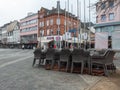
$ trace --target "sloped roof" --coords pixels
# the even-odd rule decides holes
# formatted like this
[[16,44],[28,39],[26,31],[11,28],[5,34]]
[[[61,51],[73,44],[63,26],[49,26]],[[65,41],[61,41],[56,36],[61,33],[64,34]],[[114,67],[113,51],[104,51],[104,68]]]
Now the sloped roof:
[[13,31],[18,22],[16,21],[14,21],[10,23],[7,27],[7,32]]

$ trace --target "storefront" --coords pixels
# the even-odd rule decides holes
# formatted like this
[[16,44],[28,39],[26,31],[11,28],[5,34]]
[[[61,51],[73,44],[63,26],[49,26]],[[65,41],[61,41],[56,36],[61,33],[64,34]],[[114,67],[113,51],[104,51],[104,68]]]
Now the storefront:
[[53,47],[55,44],[57,48],[61,48],[62,44],[62,36],[47,36],[45,37],[38,37],[39,45],[39,46],[43,47],[44,45],[48,48],[49,47]]

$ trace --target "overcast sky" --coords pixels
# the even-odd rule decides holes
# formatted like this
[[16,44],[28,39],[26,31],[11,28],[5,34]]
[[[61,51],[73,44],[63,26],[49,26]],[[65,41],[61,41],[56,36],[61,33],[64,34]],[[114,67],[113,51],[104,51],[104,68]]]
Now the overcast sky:
[[[5,24],[10,22],[11,21],[18,20],[18,21],[23,18],[27,16],[27,13],[31,12],[36,13],[37,13],[38,9],[39,11],[41,7],[46,7],[44,8],[52,9],[52,7],[56,7],[56,4],[58,0],[0,0],[0,26],[4,25]],[[77,4],[77,0],[69,0],[69,4],[70,2],[69,7],[70,7],[69,9],[71,12],[71,5],[73,5],[73,14],[77,15],[77,8],[76,10],[77,6],[76,8]],[[82,18],[80,19],[84,20],[84,13],[83,9],[84,11],[83,6],[84,8],[83,4],[84,0],[79,0],[81,3],[81,14],[82,12],[81,16]],[[88,12],[89,0],[86,0],[86,20],[87,22],[89,20],[88,15],[89,17]],[[92,9],[91,12],[91,19],[94,23],[95,21],[95,10]],[[68,1],[66,0],[59,0],[60,2],[61,8],[64,9],[65,7],[65,1]],[[91,5],[95,3],[98,0],[91,0]]]

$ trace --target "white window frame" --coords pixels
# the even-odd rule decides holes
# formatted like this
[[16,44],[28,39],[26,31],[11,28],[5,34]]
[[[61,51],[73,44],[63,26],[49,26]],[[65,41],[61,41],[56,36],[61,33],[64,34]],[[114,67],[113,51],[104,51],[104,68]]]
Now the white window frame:
[[114,13],[110,13],[109,16],[109,20],[111,20],[109,21],[114,20],[115,16]]

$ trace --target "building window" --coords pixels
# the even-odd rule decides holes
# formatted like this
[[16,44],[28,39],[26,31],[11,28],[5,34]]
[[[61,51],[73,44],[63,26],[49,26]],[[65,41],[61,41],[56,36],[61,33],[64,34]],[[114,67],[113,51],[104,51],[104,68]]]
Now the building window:
[[44,30],[40,30],[40,36],[44,36]]
[[52,36],[53,34],[53,30],[51,28],[50,33]]
[[60,35],[60,30],[58,28],[57,33],[57,35]]
[[109,16],[109,20],[114,20],[114,13],[110,13]]
[[101,21],[105,21],[106,19],[106,15],[101,15]]
[[47,33],[47,35],[50,35],[50,30],[48,28]]
[[114,7],[114,1],[110,1],[109,3],[109,7],[112,8]]
[[104,2],[103,4],[102,2],[101,7],[102,10],[105,9],[106,6]]
[[43,18],[43,15],[40,15],[40,18]]
[[49,20],[47,20],[47,26],[49,26]]
[[56,20],[58,26],[59,24],[60,26],[60,18],[57,18],[57,22]]
[[42,22],[41,21],[39,25],[40,25],[41,28],[42,26]]
[[44,22],[41,22],[41,27],[45,26],[44,25]]
[[76,26],[76,22],[74,22],[74,26]]
[[65,19],[64,24],[66,27],[66,23],[67,23]]
[[53,19],[50,20],[50,25],[53,25]]

